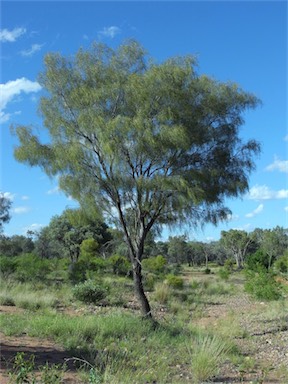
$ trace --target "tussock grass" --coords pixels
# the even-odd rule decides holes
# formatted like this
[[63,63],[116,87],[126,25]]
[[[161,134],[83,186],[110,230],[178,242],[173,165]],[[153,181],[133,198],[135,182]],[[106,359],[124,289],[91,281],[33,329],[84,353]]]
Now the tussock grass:
[[164,282],[159,282],[157,283],[156,283],[153,294],[153,298],[159,303],[162,304],[166,304],[171,296],[172,289],[169,285]]
[[188,366],[190,357],[186,347],[187,339],[193,340],[198,333],[195,329],[184,327],[183,322],[177,321],[171,326],[169,321],[164,325],[159,325],[155,330],[151,323],[140,318],[119,310],[111,310],[105,314],[78,316],[71,316],[49,311],[43,312],[25,312],[18,314],[0,315],[0,328],[7,335],[19,335],[24,332],[33,337],[48,338],[52,339],[77,356],[84,358],[94,367],[101,376],[101,382],[114,383],[143,383],[156,381],[160,383],[169,382],[175,382],[175,368],[181,364]]
[[38,287],[37,286],[26,283],[25,284],[8,281],[9,282],[1,282],[0,289],[0,305],[14,305],[21,308],[32,310],[51,308],[53,308],[61,302],[69,302],[70,293],[66,286],[63,290],[52,288],[51,289],[46,286],[42,286],[40,283]]
[[217,337],[212,337],[208,335],[204,336],[201,336],[194,341],[193,345],[190,350],[192,374],[194,381],[192,381],[196,384],[210,379],[217,374],[220,366],[231,351],[231,347],[224,341]]

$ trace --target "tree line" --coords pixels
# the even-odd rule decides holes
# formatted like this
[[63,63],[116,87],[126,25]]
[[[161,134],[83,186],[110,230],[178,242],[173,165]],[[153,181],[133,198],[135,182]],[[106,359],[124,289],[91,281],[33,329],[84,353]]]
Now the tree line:
[[[82,214],[80,209],[67,209],[61,215],[57,215],[52,218],[48,226],[44,227],[38,232],[28,231],[27,235],[16,235],[10,236],[0,235],[0,255],[11,257],[33,252],[41,259],[66,258],[72,264],[77,263],[85,253],[91,258],[97,258],[108,259],[114,255],[118,255],[129,260],[129,255],[123,232],[114,227],[110,227],[104,222],[100,220],[90,220]],[[210,262],[223,266],[226,260],[232,260],[236,268],[241,269],[254,258],[257,262],[270,269],[275,261],[287,252],[288,246],[288,229],[278,226],[272,229],[263,229],[257,228],[251,232],[233,229],[221,232],[221,238],[217,241],[205,242],[188,240],[186,235],[171,236],[165,241],[157,240],[156,235],[150,234],[144,250],[143,259],[148,259],[161,255],[166,259],[168,264],[174,264],[194,266],[205,266],[207,269]]]

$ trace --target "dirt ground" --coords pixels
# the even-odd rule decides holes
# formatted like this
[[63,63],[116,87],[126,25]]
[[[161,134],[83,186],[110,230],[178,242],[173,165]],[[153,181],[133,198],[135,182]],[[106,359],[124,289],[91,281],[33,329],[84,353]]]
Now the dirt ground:
[[[268,321],[263,315],[268,304],[252,301],[244,292],[236,296],[224,296],[216,303],[207,303],[202,316],[194,322],[204,328],[217,328],[218,324],[231,321],[236,317],[237,324],[230,323],[231,329],[240,324],[244,336],[237,336],[233,339],[243,354],[247,357],[247,363],[242,371],[229,361],[224,365],[219,376],[214,382],[232,384],[250,383],[257,384],[287,384],[288,364],[288,313],[282,318],[274,318]],[[15,337],[6,336],[0,332],[1,344],[1,356],[0,383],[5,384],[9,382],[8,372],[12,367],[12,362],[17,352],[24,352],[28,355],[35,354],[35,367],[43,366],[47,362],[51,364],[63,364],[67,359],[71,358],[65,350],[50,340],[32,338],[25,334]],[[63,383],[76,384],[82,384],[72,360],[69,360]],[[22,310],[16,307],[0,306],[0,312],[9,313]]]

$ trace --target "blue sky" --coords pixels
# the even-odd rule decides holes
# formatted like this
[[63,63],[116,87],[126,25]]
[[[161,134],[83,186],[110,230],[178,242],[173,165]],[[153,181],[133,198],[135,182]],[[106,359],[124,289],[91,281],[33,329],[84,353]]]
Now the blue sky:
[[41,119],[37,113],[37,104],[42,91],[37,81],[37,75],[43,68],[43,58],[47,52],[59,52],[64,55],[72,55],[81,47],[89,47],[93,41],[101,41],[113,47],[117,46],[127,38],[136,38],[159,63],[170,56],[192,54],[198,57],[200,74],[204,73],[221,81],[235,81],[245,90],[253,93],[262,100],[262,106],[245,114],[245,123],[241,131],[241,137],[258,139],[262,146],[262,154],[256,161],[257,168],[250,177],[250,192],[240,199],[226,201],[233,213],[228,222],[215,227],[208,225],[203,229],[196,232],[183,228],[170,233],[164,231],[163,236],[187,233],[191,239],[204,240],[219,239],[221,230],[236,228],[250,231],[256,228],[272,228],[278,225],[288,228],[288,185],[287,181],[288,165],[287,147],[288,143],[287,116],[287,1],[271,1],[239,2],[234,1],[136,2],[91,2],[70,1],[56,2],[26,2],[2,1],[0,40],[1,45],[0,148],[1,159],[0,190],[13,201],[11,222],[3,227],[6,235],[25,234],[28,229],[38,230],[49,223],[52,216],[61,213],[66,207],[76,207],[75,203],[58,190],[56,180],[50,180],[39,168],[32,168],[16,162],[13,157],[13,150],[18,140],[10,134],[10,126],[20,124],[41,127]]

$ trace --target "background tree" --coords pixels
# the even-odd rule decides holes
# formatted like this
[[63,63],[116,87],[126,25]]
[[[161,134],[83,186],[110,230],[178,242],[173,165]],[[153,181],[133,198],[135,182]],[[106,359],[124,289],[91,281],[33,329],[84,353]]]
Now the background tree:
[[230,254],[234,257],[238,268],[242,268],[244,263],[245,257],[248,251],[248,246],[252,243],[253,239],[246,231],[232,229],[228,231],[221,231],[221,238],[220,240],[223,245],[229,254]]
[[4,194],[1,191],[0,194],[0,233],[4,232],[3,231],[3,224],[9,222],[10,218],[11,218],[9,210],[10,210],[12,204],[10,199],[6,198]]
[[61,215],[57,215],[52,217],[48,226],[41,229],[37,236],[36,245],[36,252],[44,258],[63,257],[69,257],[71,262],[74,263],[78,260],[80,252],[80,246],[85,239],[93,239],[97,242],[99,251],[101,254],[101,249],[105,247],[106,243],[110,241],[112,237],[108,227],[106,224],[97,218],[93,220],[79,209],[66,209]]
[[10,237],[1,235],[3,236],[0,236],[0,254],[7,256],[15,256],[19,255],[23,253],[29,253],[33,251],[34,249],[34,244],[33,240],[29,237],[28,237],[21,235],[14,235]]
[[185,235],[180,235],[182,236],[169,236],[168,243],[168,254],[167,252],[169,262],[179,264],[179,265],[188,261],[187,255],[188,251],[187,239]]
[[288,246],[288,237],[286,232],[282,227],[277,226],[276,228],[267,230],[263,230],[263,234],[261,244],[261,249],[267,254],[269,262],[268,269],[270,269],[272,264],[278,257],[283,255]]
[[162,224],[174,225],[187,221],[193,226],[225,219],[230,211],[224,204],[225,197],[236,197],[247,191],[249,174],[253,168],[253,155],[259,151],[259,144],[253,140],[244,142],[238,134],[243,121],[242,113],[247,109],[256,107],[258,101],[253,95],[245,92],[236,84],[218,82],[204,75],[200,76],[195,72],[196,60],[190,56],[172,58],[158,64],[147,58],[143,49],[137,42],[131,41],[114,50],[102,44],[94,44],[88,52],[81,49],[74,58],[66,58],[58,54],[48,54],[45,59],[45,70],[40,76],[39,81],[46,93],[42,98],[40,105],[44,126],[49,131],[50,141],[42,144],[30,127],[17,126],[17,134],[21,144],[14,153],[17,159],[32,166],[39,165],[49,176],[58,175],[61,189],[90,209],[96,208],[103,213],[110,214],[118,228],[122,228],[127,246],[132,267],[135,288],[144,316],[151,317],[151,309],[142,285],[142,260],[146,238],[151,229],[160,228]]

